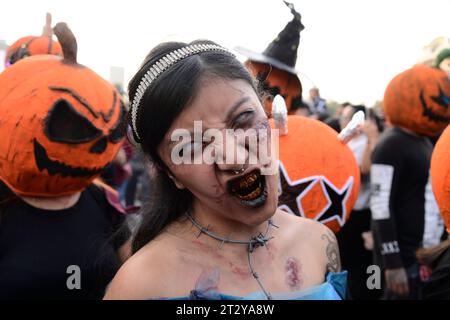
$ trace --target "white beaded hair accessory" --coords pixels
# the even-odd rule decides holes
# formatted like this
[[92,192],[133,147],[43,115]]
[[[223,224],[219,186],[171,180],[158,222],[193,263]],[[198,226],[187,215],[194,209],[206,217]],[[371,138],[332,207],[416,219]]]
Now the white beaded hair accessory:
[[153,82],[165,71],[170,67],[181,60],[192,55],[208,51],[222,51],[234,56],[230,51],[223,47],[213,44],[192,44],[173,51],[165,55],[152,65],[143,77],[140,82],[133,98],[130,110],[131,114],[131,128],[136,139],[133,139],[139,143],[141,139],[137,130],[137,117],[140,103],[146,91]]

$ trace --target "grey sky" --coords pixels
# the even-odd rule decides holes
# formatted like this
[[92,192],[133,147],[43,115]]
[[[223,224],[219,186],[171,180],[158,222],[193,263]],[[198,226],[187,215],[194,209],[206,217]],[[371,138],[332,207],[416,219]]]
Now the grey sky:
[[[131,77],[149,50],[161,41],[172,40],[191,40],[197,38],[208,38],[230,48],[239,45],[255,50],[262,51],[292,17],[287,7],[279,0],[173,0],[169,1],[141,0],[80,0],[76,1],[62,0],[22,0],[5,2],[0,13],[0,37],[10,44],[21,36],[41,33],[47,11],[53,13],[53,22],[66,21],[77,36],[79,47],[79,61],[109,79],[109,66],[124,66],[126,81]],[[438,36],[450,37],[450,0],[292,0],[296,8],[302,15],[305,29],[302,33],[297,68],[312,81],[302,76],[305,97],[312,82],[321,89],[322,96],[339,101],[364,102],[370,105],[377,99],[381,99],[388,81],[396,74],[414,64],[420,56],[422,47]]]

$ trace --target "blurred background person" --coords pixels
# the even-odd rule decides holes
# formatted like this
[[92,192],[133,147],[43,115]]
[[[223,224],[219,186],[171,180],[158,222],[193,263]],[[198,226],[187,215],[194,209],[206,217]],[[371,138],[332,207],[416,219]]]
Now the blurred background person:
[[416,250],[426,243],[438,243],[443,231],[440,227],[438,210],[431,189],[429,178],[430,163],[433,146],[429,138],[441,132],[448,125],[449,112],[441,106],[448,104],[450,93],[450,83],[445,73],[436,69],[422,65],[418,65],[399,74],[391,80],[386,89],[383,102],[384,113],[392,126],[383,133],[373,153],[371,171],[371,206],[375,261],[383,270],[385,283],[384,299],[421,299],[424,280],[421,273],[421,268],[416,256]]
[[345,128],[356,112],[361,111],[367,115],[362,130],[357,136],[350,140],[347,144],[352,151],[359,165],[361,176],[361,182],[358,197],[349,219],[337,235],[342,259],[342,264],[349,273],[349,289],[353,299],[376,299],[380,294],[379,290],[369,290],[366,285],[367,273],[367,267],[373,264],[372,252],[364,244],[363,234],[364,234],[370,232],[371,213],[370,208],[370,176],[371,156],[379,137],[382,127],[380,119],[375,114],[372,110],[366,108],[362,105],[353,106],[348,103],[342,110],[340,118],[340,128]]
[[336,109],[334,114],[326,119],[324,122],[325,123],[335,130],[336,132],[340,132],[343,128],[341,128],[341,121],[343,121],[347,123],[351,120],[345,119],[341,119],[343,111],[347,106],[351,106],[351,103],[347,102],[338,105]]
[[326,100],[321,97],[320,94],[318,87],[314,87],[310,89],[309,93],[309,97],[308,104],[310,108],[311,112],[311,117],[317,119],[321,121],[324,121],[329,115],[329,111],[326,104]]

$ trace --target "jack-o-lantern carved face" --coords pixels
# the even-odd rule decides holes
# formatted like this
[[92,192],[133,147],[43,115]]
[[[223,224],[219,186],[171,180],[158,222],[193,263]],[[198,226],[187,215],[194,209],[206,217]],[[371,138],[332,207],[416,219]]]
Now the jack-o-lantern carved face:
[[389,84],[386,90],[383,103],[384,112],[389,121],[394,125],[404,127],[413,131],[419,134],[433,136],[442,131],[450,121],[450,80],[444,71],[422,65],[418,65],[401,73],[394,78]]
[[103,168],[110,163],[117,153],[123,136],[122,129],[124,109],[119,95],[113,86],[89,69],[76,63],[76,42],[66,24],[58,24],[55,28],[63,48],[72,46],[64,51],[64,59],[49,55],[34,56],[20,61],[4,71],[0,76],[0,135],[3,140],[0,146],[0,178],[15,192],[20,195],[55,196],[69,194],[83,189],[102,172]]
[[443,133],[437,142],[432,155],[430,172],[433,192],[444,220],[448,232],[450,233],[450,126],[448,126]]
[[279,207],[293,214],[307,218],[313,219],[325,224],[336,233],[345,224],[356,201],[359,189],[360,177],[359,169],[351,150],[337,139],[337,133],[326,125],[318,121],[304,117],[292,115],[288,117],[288,135],[279,137],[280,186]]
[[46,36],[36,37],[32,36],[28,36],[18,40],[12,45],[8,49],[5,58],[5,67],[9,67],[18,61],[24,58],[35,55],[44,54],[50,54],[55,55],[62,56],[62,49],[59,43]]
[[[246,61],[246,66],[263,85],[264,91],[275,97],[278,93],[285,99],[288,112],[292,109],[295,109],[302,104],[302,87],[299,78],[295,75],[285,71],[278,69],[267,64],[251,61]],[[270,116],[272,108],[272,101],[267,100],[264,105],[266,111]]]
[[21,38],[12,44],[7,50],[5,57],[5,67],[8,67],[13,64],[22,59],[30,56],[42,54],[50,54],[55,55],[62,56],[62,49],[60,43],[52,40],[51,19],[51,15],[47,12],[46,20],[46,24],[44,27],[44,31],[42,36],[28,36]]

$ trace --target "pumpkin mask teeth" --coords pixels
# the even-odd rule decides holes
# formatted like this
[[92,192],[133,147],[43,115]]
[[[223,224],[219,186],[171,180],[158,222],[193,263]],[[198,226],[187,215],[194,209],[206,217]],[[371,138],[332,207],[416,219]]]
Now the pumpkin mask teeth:
[[41,171],[46,170],[50,176],[58,174],[64,177],[91,177],[100,174],[109,163],[105,165],[105,167],[91,169],[87,168],[79,167],[72,167],[58,161],[52,160],[49,158],[45,149],[36,139],[33,140],[34,148],[34,153],[37,167]]

